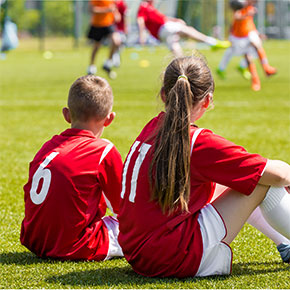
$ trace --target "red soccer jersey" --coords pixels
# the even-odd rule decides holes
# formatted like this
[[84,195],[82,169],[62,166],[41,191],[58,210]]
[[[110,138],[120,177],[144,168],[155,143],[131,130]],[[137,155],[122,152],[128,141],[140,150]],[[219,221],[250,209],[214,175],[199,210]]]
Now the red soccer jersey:
[[96,138],[91,131],[72,129],[68,129],[44,144],[30,164],[29,179],[24,187],[25,211],[25,217],[22,223],[20,242],[38,256],[65,259],[76,259],[103,260],[107,255],[109,244],[108,230],[101,218],[106,214],[106,198],[114,213],[118,213],[119,207],[121,185],[122,163],[121,156],[113,144],[108,141]]
[[[171,276],[180,277],[195,276],[201,260],[203,249],[201,233],[197,219],[200,211],[211,199],[216,183],[225,185],[247,195],[251,194],[257,184],[266,164],[266,159],[256,154],[249,154],[245,149],[230,142],[206,129],[201,130],[194,144],[191,156],[191,164],[189,213],[181,213],[178,209],[171,215],[163,214],[160,207],[156,201],[152,201],[148,173],[154,149],[154,141],[153,134],[162,118],[164,113],[162,113],[147,124],[132,146],[124,164],[122,186],[120,210],[118,218],[120,227],[119,242],[126,258],[136,272],[146,276]],[[198,127],[191,126],[191,133],[192,139]]]
[[153,36],[157,39],[159,39],[158,34],[160,28],[166,21],[166,16],[161,13],[152,5],[147,2],[142,2],[140,5],[137,15],[137,19],[138,18],[140,17],[144,19],[145,25],[146,27]]
[[116,23],[117,29],[117,30],[121,32],[126,33],[125,20],[126,15],[127,7],[126,3],[122,0],[118,0],[120,1],[116,1],[116,5],[119,12],[121,16],[121,17],[120,21]]

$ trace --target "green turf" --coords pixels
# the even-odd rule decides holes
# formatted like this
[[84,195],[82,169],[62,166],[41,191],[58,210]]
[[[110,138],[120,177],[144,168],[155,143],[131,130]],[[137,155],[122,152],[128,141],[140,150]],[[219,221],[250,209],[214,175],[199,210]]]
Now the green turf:
[[[74,80],[85,73],[90,49],[83,44],[79,49],[72,49],[72,40],[47,40],[46,47],[54,53],[53,58],[48,60],[37,50],[39,44],[35,41],[22,40],[19,48],[9,53],[6,60],[0,61],[0,128],[1,132],[0,145],[0,284],[0,288],[289,288],[290,274],[290,267],[282,263],[274,244],[250,226],[245,226],[232,245],[234,253],[233,264],[233,275],[226,277],[218,277],[183,279],[153,279],[140,276],[134,273],[124,258],[99,263],[95,262],[64,262],[39,259],[24,248],[19,241],[20,225],[24,215],[23,186],[27,180],[29,163],[41,145],[53,135],[59,133],[68,126],[62,118],[61,109],[65,106],[69,87]],[[290,41],[269,41],[264,44],[271,64],[279,69],[278,75],[267,79],[259,68],[263,90],[259,92],[250,91],[250,82],[242,79],[236,69],[238,58],[234,58],[228,69],[226,81],[219,80],[215,74],[216,88],[214,99],[215,109],[209,112],[198,122],[199,126],[210,128],[216,133],[244,146],[251,152],[258,152],[271,159],[282,159],[289,163],[290,104],[289,88],[290,80]],[[124,158],[134,139],[147,121],[163,107],[157,98],[161,73],[170,59],[170,55],[165,48],[139,50],[131,48],[124,51],[122,68],[118,70],[118,79],[110,82],[114,92],[117,117],[113,124],[105,130],[104,136],[114,142]],[[203,50],[211,67],[214,71],[222,55],[222,51]],[[149,67],[141,68],[139,64],[141,60],[149,60]],[[98,66],[107,52],[102,49]],[[106,75],[100,70],[101,77]]]

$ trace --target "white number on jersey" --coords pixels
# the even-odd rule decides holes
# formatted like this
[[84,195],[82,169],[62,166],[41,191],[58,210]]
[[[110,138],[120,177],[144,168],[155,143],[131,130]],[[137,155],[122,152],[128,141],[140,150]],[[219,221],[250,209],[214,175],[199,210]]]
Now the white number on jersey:
[[[47,156],[43,162],[40,165],[36,171],[33,176],[31,189],[30,192],[30,196],[33,203],[37,205],[41,204],[45,199],[47,195],[50,186],[51,180],[51,172],[48,168],[44,168],[60,153],[58,152],[52,152],[51,154]],[[37,193],[38,186],[41,179],[43,179],[43,183],[41,189],[39,193]]]
[[[136,190],[138,177],[140,168],[144,160],[147,153],[152,145],[147,144],[143,143],[138,151],[139,153],[134,165],[133,171],[131,179],[131,188],[129,196],[129,201],[133,203],[134,203],[136,195]],[[126,188],[126,182],[127,172],[131,158],[136,149],[140,143],[139,141],[135,141],[129,153],[126,161],[124,167],[123,173],[121,198],[124,198],[124,196]]]

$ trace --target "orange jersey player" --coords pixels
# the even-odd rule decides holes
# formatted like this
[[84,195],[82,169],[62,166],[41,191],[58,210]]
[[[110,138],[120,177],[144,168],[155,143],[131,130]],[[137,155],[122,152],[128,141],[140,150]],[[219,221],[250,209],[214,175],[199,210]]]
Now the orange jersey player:
[[256,68],[251,55],[256,52],[258,55],[264,71],[268,77],[276,73],[276,69],[270,66],[267,58],[266,53],[262,45],[262,42],[254,22],[254,16],[258,10],[252,5],[255,3],[255,0],[246,0],[245,6],[241,9],[234,11],[234,19],[233,24],[231,30],[231,34],[229,38],[232,43],[232,47],[226,50],[223,58],[219,66],[218,74],[222,76],[227,65],[233,55],[245,55],[245,56],[252,79],[252,88],[256,91],[260,90],[260,80]]
[[92,14],[91,18],[91,22],[88,34],[88,38],[93,41],[93,47],[87,72],[89,74],[95,74],[97,71],[95,64],[96,55],[100,48],[104,39],[109,38],[111,42],[108,59],[103,63],[103,68],[108,74],[110,78],[116,78],[116,72],[112,71],[113,63],[112,59],[113,55],[117,50],[121,43],[120,37],[119,33],[115,29],[115,19],[118,15],[118,11],[114,0],[90,0],[90,10]]

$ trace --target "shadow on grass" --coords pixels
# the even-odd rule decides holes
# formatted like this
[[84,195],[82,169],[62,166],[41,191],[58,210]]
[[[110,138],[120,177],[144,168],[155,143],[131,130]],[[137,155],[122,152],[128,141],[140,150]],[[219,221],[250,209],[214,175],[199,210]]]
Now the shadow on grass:
[[73,287],[89,287],[93,286],[103,288],[130,287],[134,288],[134,285],[146,285],[148,288],[151,284],[155,287],[167,285],[173,285],[182,282],[198,283],[204,280],[209,281],[223,281],[231,279],[232,276],[253,276],[268,273],[276,273],[286,271],[288,271],[288,267],[281,263],[277,262],[270,263],[256,262],[252,262],[250,263],[238,263],[233,266],[233,275],[231,276],[220,276],[198,277],[178,279],[176,278],[154,278],[146,277],[136,274],[129,265],[124,265],[124,267],[120,267],[104,268],[92,270],[78,271],[71,272],[63,275],[58,275],[52,276],[46,279],[46,282],[51,283],[55,283]]
[[10,264],[23,265],[27,265],[43,263],[54,263],[54,261],[49,259],[42,259],[38,257],[34,254],[30,252],[9,252],[7,253],[1,253],[0,256],[0,264],[5,264],[9,265]]
[[[231,277],[246,276],[254,276],[272,273],[287,272],[289,271],[289,266],[280,262],[260,262],[238,263],[233,264],[233,276],[213,276],[201,278],[186,278],[182,279],[172,278],[152,278],[146,277],[136,274],[128,263],[124,260],[124,265],[115,265],[111,260],[103,263],[95,263],[95,269],[91,269],[74,271],[65,274],[48,276],[45,280],[48,283],[67,286],[76,287],[120,288],[136,288],[136,285],[145,285],[146,289],[152,286],[162,288],[167,285],[173,286],[176,284],[180,289],[180,283],[197,283],[197,285],[204,280],[208,282],[226,281],[232,279]],[[14,264],[18,265],[47,264],[62,263],[60,260],[42,259],[29,252],[11,252],[0,254],[0,264],[4,264],[9,265]],[[66,262],[75,264],[79,262],[67,261]]]

